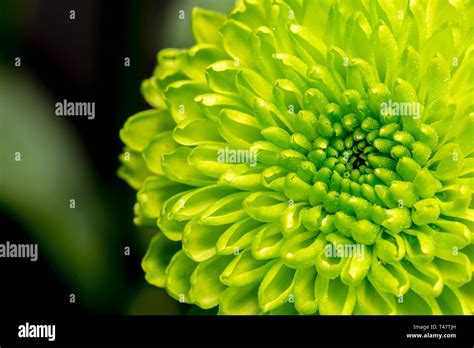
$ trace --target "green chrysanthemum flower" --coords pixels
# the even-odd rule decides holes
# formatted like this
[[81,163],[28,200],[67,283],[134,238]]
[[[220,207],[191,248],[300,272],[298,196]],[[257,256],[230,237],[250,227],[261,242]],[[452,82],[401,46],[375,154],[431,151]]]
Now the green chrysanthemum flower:
[[228,16],[200,9],[193,11],[193,31],[197,44],[189,49],[165,49],[158,54],[158,65],[152,77],[144,82],[142,92],[153,108],[129,118],[120,134],[125,146],[119,175],[138,191],[135,223],[159,229],[142,263],[149,283],[164,288],[177,300],[206,308],[218,307],[221,314],[471,314],[474,310],[474,253],[472,192],[474,188],[474,87],[473,0],[240,0]]

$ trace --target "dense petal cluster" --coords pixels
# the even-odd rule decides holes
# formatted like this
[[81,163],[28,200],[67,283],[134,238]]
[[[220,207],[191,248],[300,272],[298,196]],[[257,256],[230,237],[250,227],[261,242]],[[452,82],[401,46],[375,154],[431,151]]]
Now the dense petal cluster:
[[474,2],[469,0],[316,0],[239,0],[228,16],[195,8],[192,20],[196,45],[188,49],[166,49],[160,52],[154,75],[143,83],[142,93],[153,109],[129,117],[120,134],[125,146],[119,175],[138,191],[135,224],[158,228],[143,262],[147,282],[166,289],[177,300],[207,309],[218,306],[220,314],[470,314],[474,312],[474,253],[472,193],[474,189],[474,30]]

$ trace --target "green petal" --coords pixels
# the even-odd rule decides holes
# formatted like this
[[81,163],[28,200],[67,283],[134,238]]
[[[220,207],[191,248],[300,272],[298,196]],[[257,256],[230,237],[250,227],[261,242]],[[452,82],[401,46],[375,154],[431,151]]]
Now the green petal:
[[206,44],[199,44],[190,48],[186,54],[179,55],[178,62],[181,71],[192,80],[202,82],[206,80],[205,70],[209,65],[217,60],[227,59],[228,57],[226,53],[218,46]]
[[398,261],[402,259],[405,255],[406,251],[405,247],[405,243],[402,237],[394,233],[388,231],[384,231],[380,233],[376,240],[376,254],[379,259],[385,262],[389,262]]
[[433,174],[440,180],[448,180],[457,177],[460,173],[463,167],[464,161],[464,156],[458,144],[448,144],[440,148],[433,158],[428,162],[429,166],[438,161],[436,168]]
[[119,177],[125,180],[133,189],[138,190],[141,186],[143,181],[151,174],[147,167],[145,162],[140,154],[136,152],[126,150],[121,154],[119,158],[122,165],[120,167],[117,173]]
[[[454,253],[452,248],[451,251],[451,255],[447,254],[447,250],[441,255],[436,258],[433,262],[437,267],[440,271],[446,284],[452,286],[456,287],[460,287],[469,282],[472,278],[472,265],[468,257],[464,253],[460,252],[461,251]],[[442,243],[439,240],[438,243]],[[435,238],[435,242],[437,241]]]
[[281,167],[277,166],[273,166],[265,169],[262,173],[262,182],[265,187],[270,189],[276,192],[283,192],[283,186],[286,179],[286,175],[289,174],[287,170]]
[[274,82],[281,74],[280,70],[273,58],[274,53],[278,51],[278,43],[273,30],[265,26],[260,26],[251,34],[251,46],[254,52],[255,63],[259,68],[260,74],[270,82]]
[[351,216],[350,216],[343,212],[339,211],[334,214],[334,222],[337,230],[343,235],[349,237],[351,236],[351,231],[353,231],[353,225],[356,221],[356,219]]
[[197,304],[204,309],[208,309],[218,305],[221,295],[227,287],[219,281],[220,275],[232,259],[232,256],[217,256],[199,264],[191,275],[191,287],[189,292],[189,296],[192,302]]
[[228,225],[209,226],[201,224],[196,220],[190,220],[187,224],[184,230],[182,244],[183,251],[185,252],[188,257],[197,262],[202,262],[209,259],[215,255],[216,255],[216,243],[219,238],[228,227]]
[[172,297],[181,302],[189,303],[190,301],[188,294],[191,286],[190,281],[191,275],[198,264],[186,256],[183,251],[179,251],[173,257],[171,261],[166,270],[167,281],[166,282],[166,290]]
[[427,168],[423,168],[418,172],[414,178],[413,183],[418,194],[423,198],[429,198],[433,197],[435,193],[441,190],[442,185]]
[[221,143],[219,144],[205,144],[194,147],[188,157],[188,162],[202,174],[217,179],[228,170],[236,165],[232,163],[225,163],[225,152],[227,147],[230,150],[236,150],[230,147],[225,143]]
[[205,84],[187,80],[183,80],[172,83],[168,86],[165,92],[166,102],[167,100],[168,109],[176,123],[178,123],[189,118],[203,118],[204,116],[199,105],[195,101],[196,96],[203,94],[209,91]]
[[159,233],[154,236],[149,245],[147,252],[142,261],[142,268],[145,272],[145,279],[151,284],[163,288],[166,284],[166,270],[174,254],[180,250],[180,245],[167,239],[163,234]]
[[134,204],[133,208],[134,214],[133,223],[136,225],[141,227],[154,228],[156,227],[157,219],[155,218],[150,218],[145,216],[142,212],[142,210],[140,205],[138,202]]
[[348,53],[352,56],[356,57],[360,57],[366,60],[371,61],[372,57],[373,44],[372,46],[369,39],[372,33],[372,29],[367,19],[363,13],[359,11],[352,14],[347,21],[346,25],[345,40],[345,46],[348,50]]
[[398,44],[391,31],[388,27],[384,25],[380,25],[377,32],[378,44],[376,48],[374,49],[374,53],[379,53],[383,62],[383,65],[377,63],[377,67],[384,66],[386,70],[382,72],[379,70],[380,75],[386,85],[391,86],[396,76],[397,72],[396,70],[399,62],[400,56]]
[[371,269],[368,275],[370,281],[378,290],[388,292],[396,296],[400,296],[406,293],[409,289],[409,281],[407,272],[402,268],[399,262],[395,262],[383,264],[375,257],[374,257],[372,262]]
[[376,239],[380,232],[380,226],[374,224],[367,220],[364,219],[356,221],[352,226],[352,230],[351,233],[354,240],[360,243],[367,245],[371,245],[375,243]]
[[356,288],[345,286],[338,278],[331,280],[323,280],[323,278],[318,276],[316,283],[316,291],[319,302],[319,313],[322,315],[349,315],[353,313],[357,297]]
[[157,84],[157,77],[152,77],[152,78],[144,80],[141,85],[141,93],[144,97],[147,102],[152,106],[157,109],[166,109],[166,104],[162,92]]
[[340,278],[342,282],[348,286],[355,286],[360,284],[364,280],[370,269],[372,260],[372,253],[370,248],[365,246],[366,245],[361,245],[361,252],[356,252],[348,261],[344,266],[341,272]]
[[457,288],[449,286],[445,286],[443,291],[441,295],[436,299],[439,306],[441,310],[442,314],[447,315],[460,315],[458,314],[469,315],[470,314],[468,306],[464,299],[462,295]]
[[320,90],[329,101],[333,102],[337,102],[337,96],[343,92],[341,88],[337,82],[332,76],[329,70],[325,66],[319,65],[315,65],[308,69],[308,78],[310,81],[310,86]]
[[255,315],[260,314],[261,311],[258,305],[258,296],[257,298],[258,287],[259,283],[246,286],[242,287],[229,287],[222,293],[219,306],[219,314],[232,315]]
[[180,241],[182,238],[183,231],[187,222],[188,221],[178,221],[172,218],[171,219],[172,211],[173,207],[179,199],[188,192],[183,192],[173,196],[163,203],[162,211],[157,221],[157,224],[159,228],[168,239],[175,241]]
[[404,206],[409,207],[413,207],[415,203],[419,200],[419,197],[415,191],[415,185],[409,182],[399,181],[392,181],[389,189],[391,198],[397,202],[402,202]]
[[[438,232],[451,233],[457,236],[456,240],[456,244],[460,247],[465,247],[470,243],[472,244],[473,237],[472,233],[466,224],[458,221],[450,221],[442,219],[439,219],[433,224]],[[432,229],[429,233],[433,233]]]
[[264,79],[257,73],[252,70],[247,69],[243,69],[237,73],[235,82],[236,86],[244,100],[246,101],[249,106],[254,106],[254,99],[257,97],[261,98],[264,100],[271,100],[272,94],[272,86],[269,82]]
[[220,13],[196,7],[192,10],[192,29],[194,37],[197,43],[207,43],[219,45],[223,41],[218,31],[220,26],[225,22],[226,16]]
[[246,113],[251,113],[251,109],[247,106],[242,98],[237,94],[232,95],[226,94],[208,93],[196,96],[195,101],[200,107],[203,113],[207,118],[215,123],[219,118],[219,116],[222,110],[227,109],[239,111]]
[[474,312],[474,277],[472,280],[460,288],[459,289],[460,293],[462,294],[463,298],[471,312],[471,313]]
[[245,286],[250,284],[259,283],[268,271],[273,263],[266,260],[258,260],[253,257],[251,251],[249,249],[245,250],[232,260],[232,261],[222,273],[220,278],[223,283],[228,286]]
[[145,180],[137,194],[137,199],[145,216],[152,218],[157,218],[160,214],[164,202],[169,198],[177,193],[184,191],[190,187],[171,181],[165,176],[150,176]]
[[403,268],[407,271],[409,277],[410,283],[410,288],[419,295],[423,297],[436,297],[440,294],[443,289],[444,283],[443,278],[436,266],[431,263],[426,263],[422,264],[418,263],[403,262],[401,264]]
[[275,223],[273,224],[266,224],[262,226],[259,230],[255,239],[252,243],[251,248],[253,256],[257,259],[271,259],[276,257],[280,254],[280,250],[283,242],[283,235],[279,226],[280,225]]
[[[319,253],[316,257],[315,262],[316,268],[319,274],[328,279],[333,279],[337,278],[340,274],[345,265],[349,258],[344,257],[341,254],[341,250],[343,254],[345,244],[346,245],[351,245],[350,240],[340,237],[339,236],[339,241],[331,240],[332,237],[338,237],[334,232],[325,238],[324,235],[319,235],[318,238],[322,240],[326,239],[329,243],[324,245],[324,247],[320,249]],[[321,244],[323,242],[317,242]],[[340,246],[338,249],[338,244]]]
[[237,148],[248,148],[249,144],[262,139],[260,133],[260,128],[254,117],[236,110],[224,109],[221,113],[219,119],[218,128],[221,135],[228,143]]
[[280,225],[282,229],[283,234],[288,237],[293,235],[296,233],[300,232],[303,227],[301,224],[301,214],[304,209],[308,206],[308,203],[302,202],[294,204],[290,202],[288,208],[281,214],[280,219]]
[[166,110],[148,110],[136,114],[128,119],[120,132],[120,139],[131,149],[140,152],[147,146],[153,136],[161,132],[172,129],[174,123],[169,114]]
[[[380,206],[385,207],[393,208],[397,206],[396,201],[394,201],[391,197],[389,189],[386,186],[382,185],[375,185],[374,189],[376,197],[376,202],[381,202]],[[375,208],[374,206],[373,212],[375,212]]]
[[280,62],[279,66],[282,71],[285,78],[293,82],[297,86],[298,90],[303,91],[307,90],[308,86],[306,82],[306,77],[308,68],[307,65],[296,56],[284,53],[276,53],[272,56]]
[[164,175],[162,164],[162,158],[163,154],[169,154],[176,150],[180,146],[173,138],[171,130],[160,134],[152,138],[142,153],[144,159],[149,170],[156,174],[160,175]]
[[243,205],[248,214],[253,218],[258,221],[265,222],[271,222],[278,221],[281,215],[285,210],[287,208],[287,204],[284,196],[280,194],[273,192],[255,192],[246,198]]
[[435,250],[435,243],[433,238],[431,234],[409,229],[404,231],[402,237],[405,242],[406,258],[414,263],[427,263],[432,261],[434,256]]
[[250,160],[251,164],[244,163],[238,164],[233,166],[225,171],[219,178],[218,183],[227,186],[233,187],[240,190],[247,191],[258,191],[264,189],[264,186],[262,185],[261,174],[262,167],[256,164],[256,156]]
[[282,305],[266,313],[266,315],[275,315],[279,316],[286,315],[298,315],[298,313],[294,305],[294,300],[290,296],[290,300]]
[[311,88],[304,92],[304,102],[305,110],[308,110],[312,112],[316,115],[318,115],[324,111],[328,102],[326,97],[323,92],[316,88]]
[[261,131],[262,136],[268,141],[276,145],[281,148],[287,148],[291,145],[290,144],[291,137],[289,133],[283,129],[278,127],[267,127]]
[[277,261],[266,274],[258,290],[258,299],[259,305],[263,312],[267,312],[280,306],[289,301],[290,295],[293,288],[296,270],[286,267],[281,261]]
[[382,223],[383,226],[392,232],[397,233],[401,231],[410,227],[412,223],[409,209],[405,208],[395,208],[393,209],[387,209],[386,211],[387,217]]
[[276,165],[281,161],[280,148],[269,142],[265,141],[257,141],[251,145],[249,149],[257,156],[258,162],[268,166]]
[[418,295],[415,291],[409,291],[397,302],[397,314],[406,315],[437,315],[441,314],[438,306],[435,300],[431,297],[426,297]]
[[207,80],[210,88],[214,91],[220,93],[237,93],[238,91],[235,85],[235,81],[236,75],[239,70],[239,68],[234,61],[230,60],[223,60],[215,62],[208,67],[206,72],[207,76]]
[[302,232],[294,235],[284,241],[280,251],[283,262],[288,266],[294,268],[306,268],[313,264],[315,257],[323,245],[320,239],[319,240],[315,238],[317,232]]
[[193,186],[204,186],[209,185],[215,182],[213,179],[202,174],[195,168],[189,164],[188,157],[191,153],[191,149],[187,147],[179,147],[173,152],[168,154],[164,154],[162,158],[162,165],[163,171],[167,177],[174,181],[179,182]]
[[294,24],[289,27],[291,33],[291,37],[296,44],[297,51],[303,58],[306,62],[314,65],[314,63],[321,64],[326,64],[326,58],[327,48],[323,41],[311,32],[311,30],[306,27]]
[[288,199],[292,199],[297,202],[308,201],[309,195],[311,188],[311,186],[299,178],[297,174],[293,173],[289,173],[286,177],[285,182],[283,188],[285,194]]
[[317,207],[312,207],[301,211],[300,215],[301,217],[301,221],[304,227],[309,231],[317,231],[321,225],[324,215],[322,212],[322,206],[315,206]]
[[317,274],[316,268],[314,266],[300,269],[296,272],[295,279],[294,290],[295,302],[295,306],[298,312],[302,314],[311,314],[315,313],[318,309],[319,304],[315,292],[315,285]]
[[174,128],[173,135],[174,140],[183,145],[188,146],[201,145],[199,144],[214,142],[219,142],[223,140],[220,135],[214,122],[206,119],[186,119],[181,122]]
[[201,214],[199,222],[202,224],[211,225],[219,225],[235,223],[247,217],[247,213],[245,211],[242,207],[242,203],[245,198],[250,194],[246,192],[239,192],[227,196],[214,203]]
[[232,188],[215,185],[210,186],[206,186],[202,188],[189,191],[184,195],[174,204],[170,213],[172,217],[178,220],[188,220],[199,216],[209,207],[220,199],[228,195],[236,192],[236,190]]
[[249,27],[242,23],[232,19],[229,19],[221,26],[220,31],[223,37],[223,44],[225,49],[231,57],[239,59],[239,63],[243,66],[251,67],[253,65],[252,58],[252,54],[249,43],[251,31]]
[[420,225],[431,223],[434,223],[438,218],[440,214],[440,208],[437,199],[425,199],[419,201],[414,204],[412,212],[412,219],[415,224]]
[[372,282],[365,280],[361,284],[357,289],[357,303],[353,314],[360,315],[384,315],[395,314],[396,307],[395,298],[390,294],[383,292],[381,292],[370,283]]
[[251,218],[247,218],[235,223],[227,230],[224,233],[219,239],[216,244],[217,252],[219,254],[225,255],[229,255],[240,251],[245,249],[251,245],[257,234],[260,230],[262,223],[254,220]]

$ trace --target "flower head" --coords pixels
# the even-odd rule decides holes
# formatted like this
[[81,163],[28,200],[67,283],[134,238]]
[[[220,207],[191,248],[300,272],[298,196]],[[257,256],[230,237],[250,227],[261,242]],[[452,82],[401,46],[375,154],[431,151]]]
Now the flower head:
[[129,117],[120,134],[125,146],[119,175],[138,191],[135,223],[158,228],[143,262],[147,282],[166,289],[177,300],[207,308],[219,306],[219,314],[471,314],[474,310],[474,283],[472,279],[474,256],[472,193],[474,186],[474,86],[473,1],[465,0],[376,0],[239,0],[228,16],[195,8],[192,20],[196,45],[188,49],[166,49],[160,52],[154,75],[143,83],[142,92],[153,109]]

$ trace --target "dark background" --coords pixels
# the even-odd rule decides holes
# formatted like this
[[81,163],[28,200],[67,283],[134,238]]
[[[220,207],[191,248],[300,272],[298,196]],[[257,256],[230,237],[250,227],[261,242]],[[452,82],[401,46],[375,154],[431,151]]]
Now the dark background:
[[[0,242],[38,243],[40,256],[37,262],[14,259],[0,259],[0,317],[9,316],[99,313],[118,314],[183,314],[190,308],[175,303],[161,290],[145,284],[140,262],[153,231],[139,231],[132,223],[133,215],[134,191],[123,181],[117,178],[118,157],[123,146],[117,134],[128,116],[149,108],[140,94],[140,83],[152,74],[156,61],[156,53],[167,45],[186,47],[190,43],[189,33],[182,35],[169,29],[176,14],[176,1],[156,1],[32,0],[20,1],[0,0],[0,65],[19,78],[27,75],[53,101],[92,101],[96,103],[96,115],[94,121],[81,117],[58,118],[52,113],[50,117],[66,127],[91,165],[91,174],[103,217],[107,222],[106,248],[103,256],[111,268],[100,266],[104,276],[89,292],[87,284],[81,284],[85,297],[58,271],[58,258],[54,259],[42,252],[45,245],[30,233],[31,225],[24,217],[28,212],[18,212],[0,199]],[[197,1],[182,2],[182,8],[188,11]],[[13,67],[15,57],[21,57],[22,67],[18,70]],[[76,304],[69,304],[69,293],[76,293]],[[131,256],[123,256],[124,246],[130,246]],[[4,115],[0,105],[0,117],[16,117],[20,115]],[[124,67],[125,56],[130,58],[130,67]],[[70,20],[70,10],[74,10],[76,19]],[[9,165],[4,160],[1,167]],[[189,24],[175,23],[184,27]],[[69,261],[60,259],[59,263]]]

